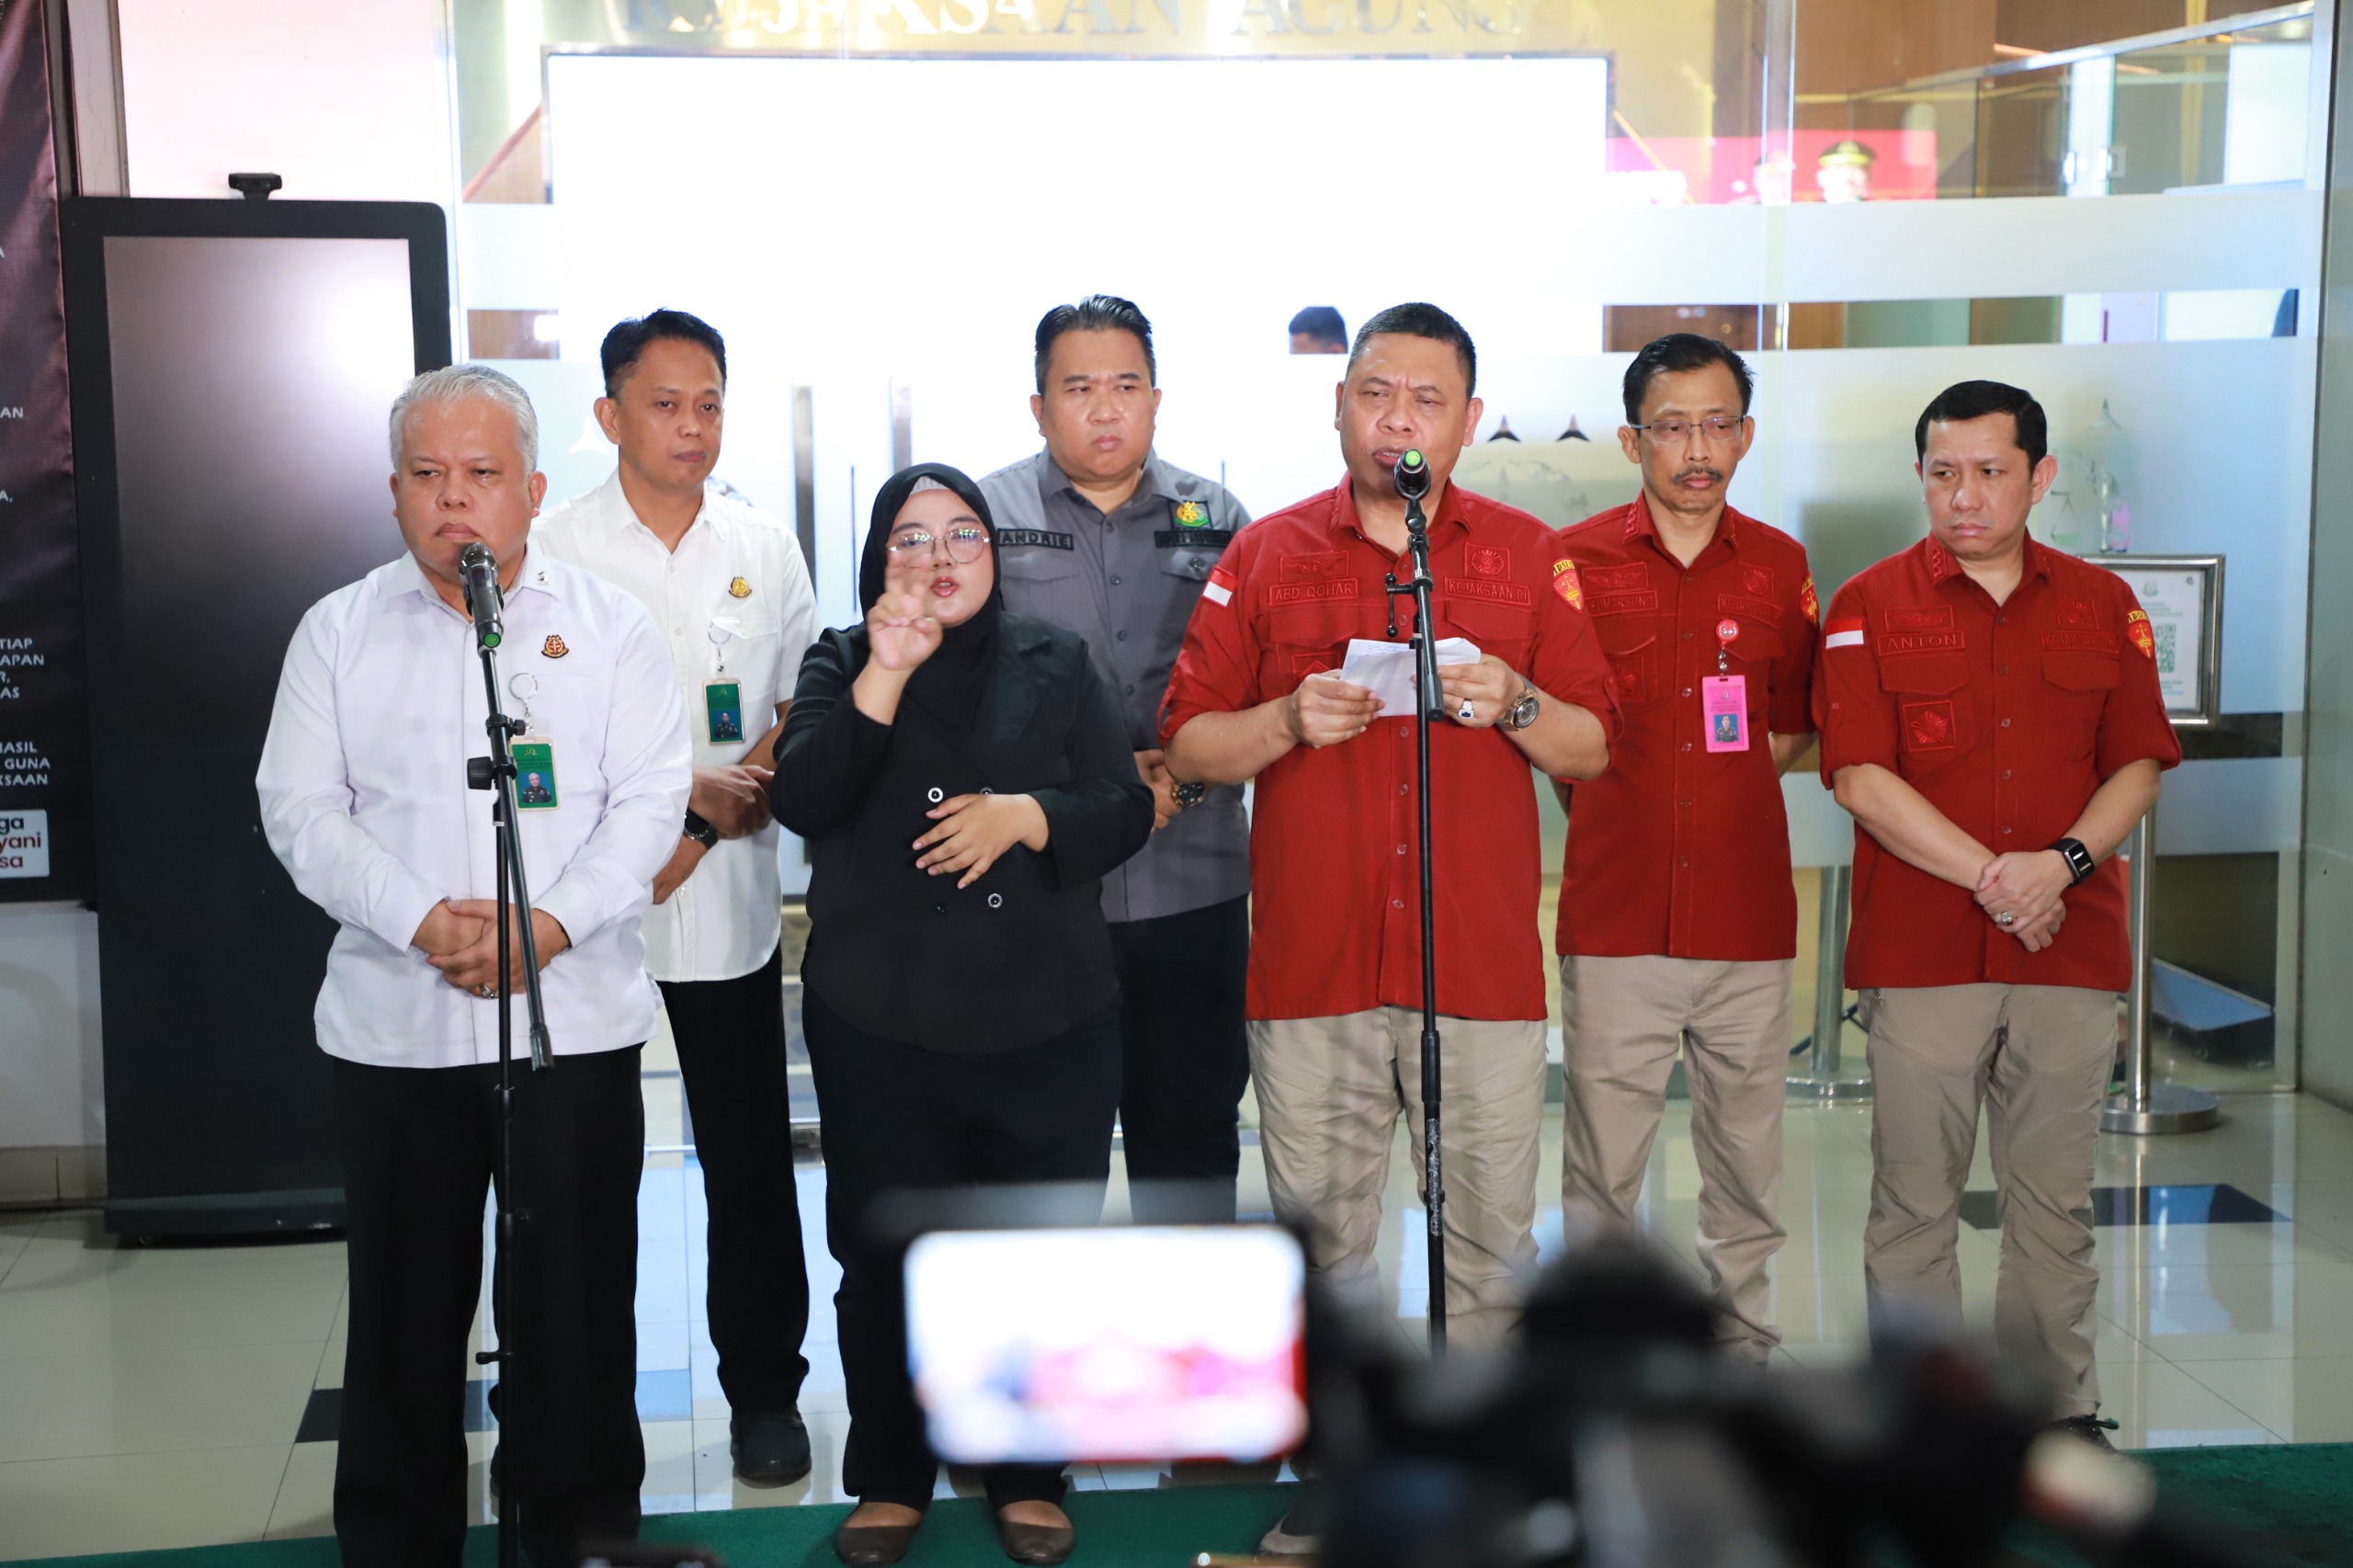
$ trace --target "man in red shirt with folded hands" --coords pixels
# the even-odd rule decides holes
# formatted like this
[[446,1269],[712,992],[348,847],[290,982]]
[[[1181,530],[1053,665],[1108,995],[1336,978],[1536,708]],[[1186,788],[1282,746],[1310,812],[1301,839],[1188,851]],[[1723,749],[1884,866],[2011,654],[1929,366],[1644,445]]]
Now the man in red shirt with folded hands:
[[1995,381],[1950,386],[1927,406],[1915,430],[1930,537],[1850,580],[1830,607],[1814,695],[1824,776],[1858,825],[1846,982],[1862,992],[1872,1076],[1874,1179],[1864,1259],[1873,1325],[1905,1300],[1959,1317],[1958,1210],[1984,1105],[2003,1233],[1995,1319],[2000,1349],[2050,1381],[2057,1425],[2099,1446],[2091,1187],[2098,1119],[2117,1049],[2117,995],[2131,981],[2123,869],[2109,858],[2158,797],[2159,775],[2181,757],[2161,696],[2149,621],[2120,576],[2032,541],[2026,518],[2056,477],[2043,409],[2028,392]]
[[1374,315],[1357,335],[1336,408],[1347,475],[1340,485],[1242,529],[1209,579],[1176,662],[1161,719],[1170,774],[1189,785],[1257,782],[1251,836],[1254,920],[1246,1008],[1263,1153],[1277,1213],[1304,1228],[1312,1268],[1336,1287],[1370,1290],[1390,1142],[1403,1109],[1420,1166],[1420,947],[1415,724],[1410,710],[1381,715],[1375,692],[1336,678],[1352,639],[1401,642],[1413,631],[1413,599],[1386,594],[1385,578],[1411,579],[1404,512],[1392,470],[1408,449],[1426,453],[1433,480],[1427,502],[1436,635],[1467,639],[1481,657],[1439,671],[1449,721],[1431,734],[1437,966],[1445,1104],[1449,1324],[1464,1342],[1499,1339],[1517,1316],[1520,1279],[1534,1266],[1534,1191],[1544,1085],[1545,995],[1537,915],[1540,852],[1532,767],[1558,778],[1590,778],[1606,767],[1615,720],[1606,666],[1581,608],[1574,570],[1539,519],[1447,484],[1479,421],[1473,345],[1458,322],[1432,305],[1408,303]]
[[1679,332],[1647,344],[1627,368],[1621,446],[1643,473],[1640,495],[1562,533],[1613,675],[1625,728],[1608,774],[1573,792],[1557,930],[1564,1015],[1563,1216],[1567,1231],[1631,1225],[1680,1043],[1690,1084],[1692,1146],[1701,1177],[1698,1247],[1722,1310],[1719,1335],[1731,1354],[1761,1363],[1779,1338],[1769,1319],[1768,1262],[1786,1236],[1778,1218],[1796,911],[1779,774],[1809,746],[1816,607],[1804,550],[1792,538],[1727,506],[1727,489],[1753,436],[1750,371],[1721,340]]

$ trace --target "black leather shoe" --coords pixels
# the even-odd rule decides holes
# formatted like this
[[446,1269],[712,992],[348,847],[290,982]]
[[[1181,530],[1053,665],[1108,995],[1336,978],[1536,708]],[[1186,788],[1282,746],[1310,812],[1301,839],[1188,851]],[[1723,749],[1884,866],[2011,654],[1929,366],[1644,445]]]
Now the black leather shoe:
[[1015,1523],[998,1513],[995,1523],[1001,1544],[1008,1559],[1033,1568],[1056,1568],[1070,1557],[1075,1545],[1075,1530],[1071,1526],[1040,1526]]
[[848,1568],[883,1568],[900,1562],[907,1553],[919,1525],[853,1527],[846,1523],[835,1533],[834,1549],[837,1559]]
[[[811,1443],[802,1419],[797,1411],[735,1416],[731,1421],[731,1450],[735,1478],[749,1487],[767,1488],[782,1486],[809,1476],[812,1469]],[[896,1557],[878,1561],[896,1562]]]

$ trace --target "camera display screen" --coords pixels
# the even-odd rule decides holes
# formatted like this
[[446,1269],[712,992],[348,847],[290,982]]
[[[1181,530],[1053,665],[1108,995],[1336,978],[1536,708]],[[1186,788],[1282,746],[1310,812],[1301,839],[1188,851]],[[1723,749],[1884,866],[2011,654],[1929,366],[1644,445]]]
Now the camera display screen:
[[910,1365],[935,1450],[954,1463],[1199,1459],[1262,1460],[1291,1450],[1306,1430],[1303,1385],[1304,1264],[1295,1240],[1276,1226],[1236,1225],[932,1233],[911,1245],[905,1267]]

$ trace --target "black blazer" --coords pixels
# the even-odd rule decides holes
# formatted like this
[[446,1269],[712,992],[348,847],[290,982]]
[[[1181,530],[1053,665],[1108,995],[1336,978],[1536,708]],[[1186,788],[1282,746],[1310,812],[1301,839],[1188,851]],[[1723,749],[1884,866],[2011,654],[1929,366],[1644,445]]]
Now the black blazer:
[[[944,1052],[980,1054],[1040,1042],[1107,1011],[1119,996],[1114,961],[1099,903],[1101,875],[1139,851],[1153,829],[1153,795],[1141,781],[1120,718],[1078,636],[1041,621],[1005,614],[996,668],[968,734],[904,702],[888,727],[857,711],[848,688],[869,655],[864,628],[825,631],[805,655],[778,753],[771,801],[778,820],[808,842],[813,868],[808,903],[812,925],[802,980],[829,1007],[865,1032]],[[924,814],[940,801],[983,790],[1033,795],[1051,824],[1043,853],[1016,844],[968,889],[915,869],[913,842],[933,824]]]

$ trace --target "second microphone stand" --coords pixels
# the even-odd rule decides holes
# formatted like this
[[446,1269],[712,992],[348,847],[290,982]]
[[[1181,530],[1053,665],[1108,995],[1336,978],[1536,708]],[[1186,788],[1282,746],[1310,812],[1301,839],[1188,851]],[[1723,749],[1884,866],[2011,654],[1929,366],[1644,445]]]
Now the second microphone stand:
[[1445,1193],[1442,1165],[1440,1039],[1438,1026],[1433,886],[1431,726],[1443,713],[1435,652],[1427,526],[1423,505],[1430,485],[1430,472],[1419,451],[1413,451],[1396,465],[1393,483],[1405,506],[1412,580],[1403,584],[1391,573],[1385,589],[1391,597],[1410,596],[1415,605],[1416,787],[1418,817],[1422,1023],[1420,1042],[1428,1285],[1428,1346],[1433,1354],[1443,1351],[1447,1343],[1446,1267],[1443,1221]]
[[499,1568],[516,1568],[520,1560],[521,1505],[513,1478],[529,1475],[526,1422],[517,1419],[526,1403],[521,1384],[526,1374],[517,1339],[523,1321],[516,1275],[519,1229],[529,1214],[516,1199],[513,1162],[516,1082],[513,1075],[512,948],[505,934],[516,927],[522,956],[531,1071],[545,1072],[551,1064],[528,886],[517,823],[516,768],[509,744],[526,727],[502,712],[494,652],[502,640],[497,615],[483,616],[474,603],[475,586],[470,578],[466,597],[477,627],[477,648],[485,684],[490,756],[467,759],[468,788],[491,791],[497,858],[495,889],[497,950],[498,1130],[495,1155],[495,1212],[492,1292],[496,1348],[475,1353],[477,1365],[497,1367],[499,1385],[506,1390],[499,1414],[499,1513],[496,1558]]

